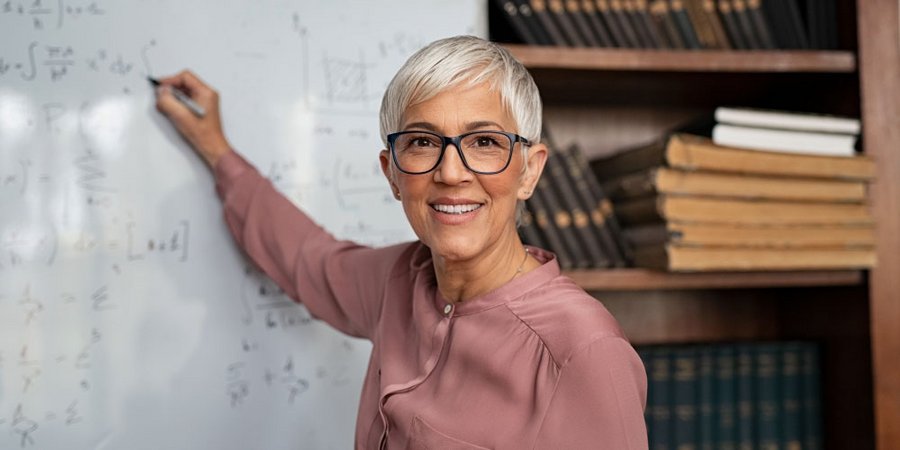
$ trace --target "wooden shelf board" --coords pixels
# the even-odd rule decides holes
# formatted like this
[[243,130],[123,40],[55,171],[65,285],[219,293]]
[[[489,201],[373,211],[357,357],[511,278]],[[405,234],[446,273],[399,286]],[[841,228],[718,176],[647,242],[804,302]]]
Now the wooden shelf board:
[[840,286],[858,285],[863,282],[863,270],[808,271],[780,272],[726,272],[694,273],[673,273],[643,269],[612,269],[610,270],[574,270],[564,272],[584,289],[590,291],[634,291],[659,290],[704,289],[772,288],[779,287]]
[[725,72],[807,72],[852,73],[858,69],[854,52],[829,50],[801,51],[787,50],[769,51],[665,50],[646,50],[550,47],[504,44],[507,49],[529,69],[561,69],[584,70],[625,71]]

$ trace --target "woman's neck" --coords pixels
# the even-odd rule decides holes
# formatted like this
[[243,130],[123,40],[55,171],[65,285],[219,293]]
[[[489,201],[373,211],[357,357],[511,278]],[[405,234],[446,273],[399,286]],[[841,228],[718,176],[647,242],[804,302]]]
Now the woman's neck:
[[433,255],[434,264],[438,288],[445,299],[452,302],[461,302],[471,299],[495,289],[526,272],[540,265],[531,255],[530,257],[516,234],[515,237],[498,243],[487,249],[480,255],[468,260],[449,260],[438,255]]

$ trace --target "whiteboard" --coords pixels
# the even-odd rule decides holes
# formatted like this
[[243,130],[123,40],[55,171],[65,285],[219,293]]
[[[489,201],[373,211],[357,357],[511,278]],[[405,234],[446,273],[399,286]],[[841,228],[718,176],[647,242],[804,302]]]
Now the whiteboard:
[[225,128],[232,144],[283,192],[335,235],[378,246],[414,238],[378,167],[379,139],[377,113],[382,92],[393,74],[411,53],[433,39],[459,34],[486,35],[485,0],[359,1],[3,0],[0,4],[0,341],[0,449],[343,449],[352,447],[358,397],[371,346],[313,321],[306,309],[292,303],[242,256],[227,232],[209,171],[158,113],[145,75],[165,76],[188,66],[221,92]]

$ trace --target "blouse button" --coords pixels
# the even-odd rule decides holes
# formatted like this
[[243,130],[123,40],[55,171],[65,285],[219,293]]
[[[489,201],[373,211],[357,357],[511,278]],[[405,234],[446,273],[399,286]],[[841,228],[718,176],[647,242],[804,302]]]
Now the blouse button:
[[443,311],[445,315],[449,315],[451,312],[453,308],[451,304],[446,304],[443,310]]

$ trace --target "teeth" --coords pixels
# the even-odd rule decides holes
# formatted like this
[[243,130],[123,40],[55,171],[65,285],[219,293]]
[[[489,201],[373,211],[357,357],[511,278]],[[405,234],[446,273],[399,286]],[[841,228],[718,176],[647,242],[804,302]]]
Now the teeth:
[[431,206],[437,211],[449,214],[462,214],[470,212],[480,208],[480,204],[453,205],[452,205],[435,204]]

